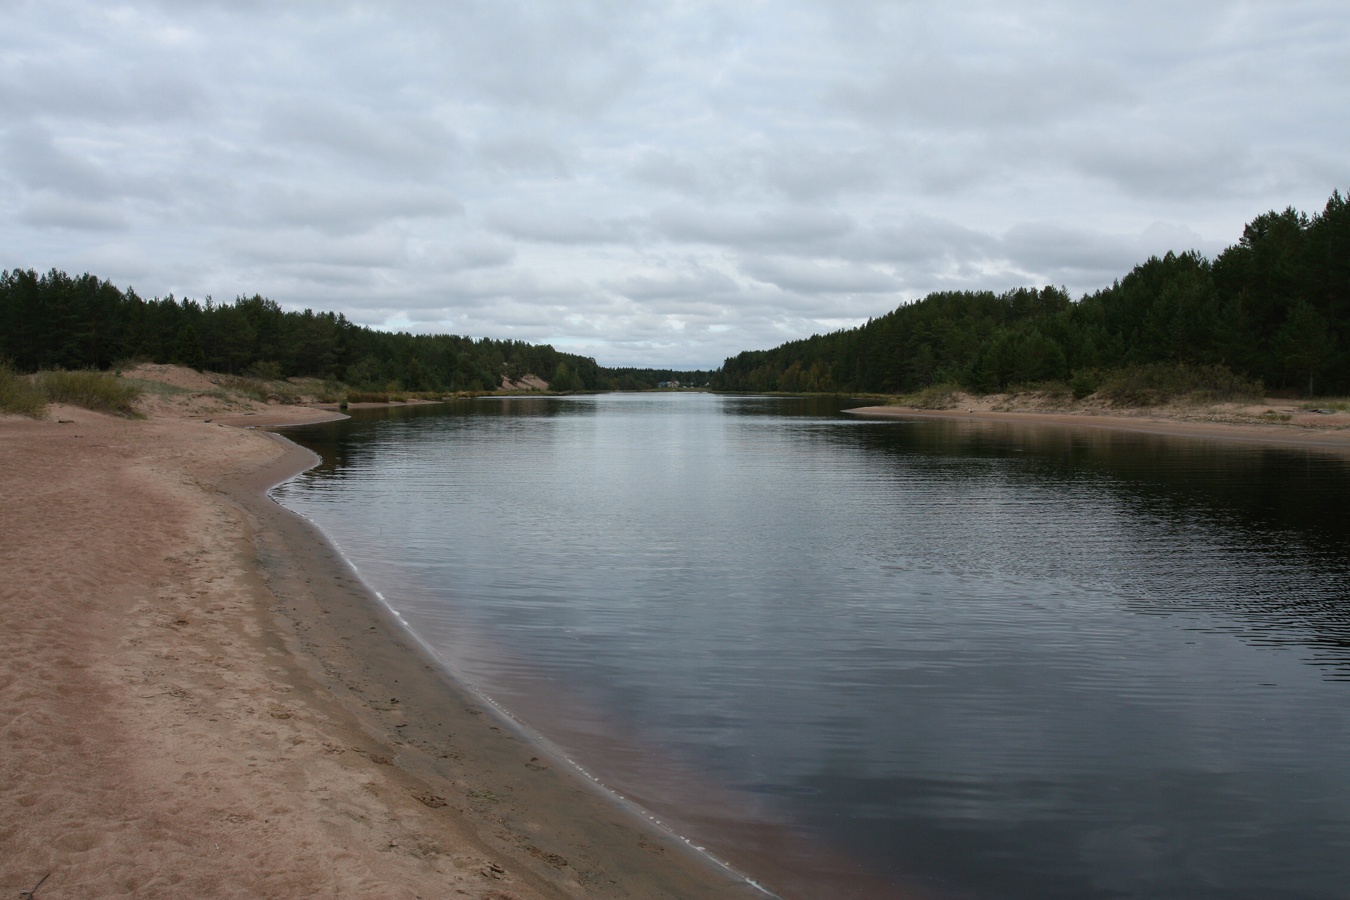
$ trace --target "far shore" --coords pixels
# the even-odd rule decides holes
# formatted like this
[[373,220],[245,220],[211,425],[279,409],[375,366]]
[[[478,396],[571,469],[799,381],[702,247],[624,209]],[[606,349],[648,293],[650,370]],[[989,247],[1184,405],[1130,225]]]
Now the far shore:
[[1007,410],[991,409],[987,401],[980,408],[973,405],[952,409],[931,410],[900,406],[866,406],[845,410],[849,415],[879,419],[941,419],[991,424],[1122,431],[1173,437],[1225,441],[1308,449],[1340,454],[1350,453],[1350,415],[1345,412],[1328,414],[1312,413],[1295,408],[1261,420],[1263,413],[1251,411],[1272,409],[1272,404],[1257,404],[1240,410],[1184,407],[1161,410],[1142,410],[1132,414],[1092,410],[1081,410],[1069,412],[1031,409]]

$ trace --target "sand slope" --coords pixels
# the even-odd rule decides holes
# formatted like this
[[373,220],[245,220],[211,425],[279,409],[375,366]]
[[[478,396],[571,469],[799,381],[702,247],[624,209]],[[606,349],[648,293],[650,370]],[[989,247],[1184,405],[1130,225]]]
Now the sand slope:
[[[308,454],[264,432],[178,418],[129,421],[57,406],[45,422],[0,417],[0,852],[0,889],[13,897],[47,877],[37,897],[640,897],[759,896],[743,881],[700,860],[546,758],[424,663],[329,550],[305,525],[260,496],[261,488],[308,465]],[[277,410],[249,421],[324,415],[313,411]]]

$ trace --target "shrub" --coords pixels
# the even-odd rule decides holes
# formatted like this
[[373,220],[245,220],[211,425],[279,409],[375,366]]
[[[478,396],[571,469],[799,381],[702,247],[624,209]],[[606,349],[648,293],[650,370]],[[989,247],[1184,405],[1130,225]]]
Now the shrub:
[[49,402],[70,404],[95,411],[115,414],[130,417],[141,417],[134,404],[141,394],[140,389],[112,375],[90,370],[73,371],[53,370],[38,373],[35,379],[35,387]]
[[1067,382],[1059,380],[1050,380],[1021,384],[1009,384],[1006,391],[1009,395],[1030,395],[1032,399],[1042,399],[1061,403],[1067,401],[1072,393],[1071,387]]
[[348,388],[339,382],[329,380],[323,382],[316,392],[315,397],[316,401],[322,403],[331,403],[346,402]]
[[916,409],[942,410],[954,408],[958,403],[961,392],[960,386],[954,382],[945,382],[938,384],[931,385],[904,399],[905,404]]
[[220,380],[221,387],[228,391],[244,395],[262,403],[271,403],[294,404],[302,401],[302,395],[288,382],[266,380],[251,377],[227,376]]
[[1308,411],[1324,413],[1335,412],[1350,412],[1350,400],[1324,398],[1314,402],[1304,402],[1299,404],[1299,408]]
[[350,390],[346,393],[345,400],[349,403],[375,403],[398,402],[403,399],[401,395],[383,391],[372,391]]
[[1105,376],[1098,390],[1099,395],[1117,405],[1132,406],[1148,406],[1183,399],[1195,402],[1216,402],[1257,399],[1262,397],[1262,384],[1237,375],[1223,366],[1190,366],[1180,363],[1151,363],[1118,370]]
[[0,360],[0,413],[18,414],[34,418],[42,418],[45,414],[46,402],[42,395],[30,381],[16,374],[8,361]]
[[1080,400],[1096,392],[1099,388],[1101,380],[1101,374],[1095,369],[1074,371],[1070,383],[1073,397]]
[[245,373],[248,377],[269,381],[279,381],[284,377],[280,364],[274,361],[256,361],[249,367]]

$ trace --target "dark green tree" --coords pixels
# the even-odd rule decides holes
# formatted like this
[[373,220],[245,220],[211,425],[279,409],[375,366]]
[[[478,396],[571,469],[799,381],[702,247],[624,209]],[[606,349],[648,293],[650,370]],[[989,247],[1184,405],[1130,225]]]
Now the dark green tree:
[[1292,375],[1300,379],[1306,375],[1308,396],[1313,396],[1316,378],[1326,371],[1333,361],[1337,341],[1330,332],[1326,320],[1307,302],[1299,301],[1294,307],[1276,337],[1276,345],[1284,364]]

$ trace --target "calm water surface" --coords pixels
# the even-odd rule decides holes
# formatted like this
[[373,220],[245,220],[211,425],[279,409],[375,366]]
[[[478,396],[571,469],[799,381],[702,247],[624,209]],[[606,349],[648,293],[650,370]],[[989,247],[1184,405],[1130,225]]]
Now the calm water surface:
[[276,490],[279,501],[317,522],[446,665],[615,788],[717,855],[787,895],[970,898],[1344,898],[1350,884],[1350,467],[1345,459],[1220,442],[942,421],[857,421],[838,412],[845,403],[680,393],[497,399],[390,410],[290,433],[325,456],[323,465]]

